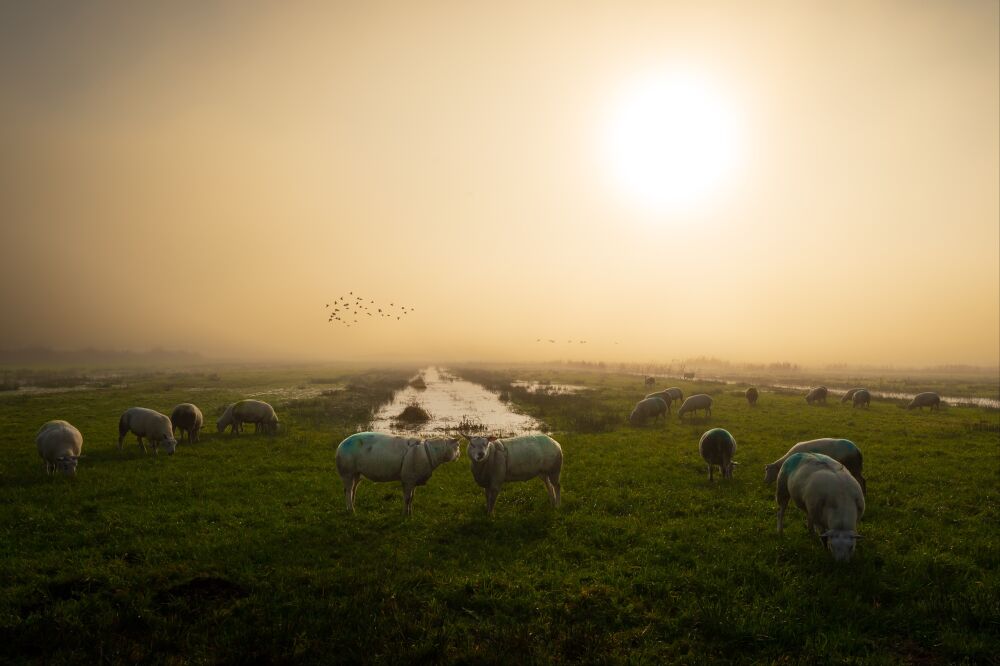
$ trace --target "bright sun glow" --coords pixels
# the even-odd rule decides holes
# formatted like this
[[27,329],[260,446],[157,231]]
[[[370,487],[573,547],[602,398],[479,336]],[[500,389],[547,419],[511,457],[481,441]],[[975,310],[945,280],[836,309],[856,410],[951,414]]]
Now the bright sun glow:
[[670,72],[641,78],[626,88],[612,114],[606,145],[612,174],[619,188],[630,201],[655,211],[671,211],[689,207],[704,200],[719,187],[737,164],[740,152],[736,119],[733,107],[707,81],[686,73]]

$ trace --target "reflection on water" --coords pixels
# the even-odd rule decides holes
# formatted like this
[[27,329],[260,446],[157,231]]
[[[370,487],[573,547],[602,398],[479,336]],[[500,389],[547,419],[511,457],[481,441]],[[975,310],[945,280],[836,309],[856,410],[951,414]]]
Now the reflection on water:
[[577,385],[542,382],[522,380],[511,381],[511,386],[524,388],[530,393],[547,393],[557,395],[570,394],[579,392],[585,390],[586,387]]
[[[391,401],[380,407],[372,423],[372,431],[408,434],[440,435],[444,432],[453,432],[471,425],[481,427],[483,432],[507,436],[539,431],[545,426],[532,417],[514,412],[495,395],[478,384],[463,380],[435,367],[430,367],[421,372],[427,388],[419,389],[409,386],[395,393]],[[411,427],[394,420],[405,407],[414,401],[429,413],[431,421]]]

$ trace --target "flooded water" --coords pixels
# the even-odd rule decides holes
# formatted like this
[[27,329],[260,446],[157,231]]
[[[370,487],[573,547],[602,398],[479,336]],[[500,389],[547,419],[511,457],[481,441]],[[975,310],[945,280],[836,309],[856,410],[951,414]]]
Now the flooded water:
[[522,380],[511,381],[511,386],[524,388],[530,393],[546,393],[559,395],[576,393],[585,390],[586,387],[577,385],[552,383]]
[[[409,386],[395,393],[391,401],[380,407],[372,424],[372,430],[410,435],[420,434],[433,436],[462,429],[474,430],[502,436],[508,436],[540,431],[544,425],[532,417],[514,412],[494,394],[478,384],[463,380],[438,367],[429,367],[421,372],[427,388],[417,389]],[[394,419],[405,407],[415,401],[431,415],[428,422],[415,426],[399,423]]]

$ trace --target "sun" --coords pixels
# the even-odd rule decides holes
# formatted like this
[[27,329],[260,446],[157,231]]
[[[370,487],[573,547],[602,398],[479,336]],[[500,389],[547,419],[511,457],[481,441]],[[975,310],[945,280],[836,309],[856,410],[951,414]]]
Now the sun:
[[712,84],[709,79],[688,72],[668,71],[643,76],[626,85],[610,115],[606,136],[606,161],[618,190],[630,202],[655,212],[666,212],[687,209],[702,202],[719,190],[739,162],[740,146],[736,109]]

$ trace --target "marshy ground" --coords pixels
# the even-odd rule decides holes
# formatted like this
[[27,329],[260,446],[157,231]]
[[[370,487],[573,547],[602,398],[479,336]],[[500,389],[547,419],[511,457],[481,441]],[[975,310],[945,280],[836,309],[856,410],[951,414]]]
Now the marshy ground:
[[[686,394],[708,392],[715,400],[712,417],[681,425],[674,412],[667,422],[638,429],[624,424],[627,413],[648,390],[636,376],[530,368],[502,369],[452,368],[453,375],[481,384],[528,417],[542,421],[564,448],[563,506],[552,510],[541,481],[507,485],[489,521],[466,456],[437,470],[427,486],[418,490],[412,518],[403,518],[399,485],[361,483],[355,516],[346,514],[333,456],[336,444],[391,406],[398,414],[417,368],[369,369],[348,366],[322,369],[221,369],[215,374],[153,374],[95,390],[5,396],[0,405],[0,658],[10,662],[287,662],[456,660],[492,662],[547,661],[985,663],[1000,653],[1000,576],[998,570],[998,412],[968,407],[910,413],[894,402],[874,401],[867,411],[836,403],[810,408],[800,396],[763,392],[758,407],[748,408],[740,386],[677,381]],[[803,513],[790,509],[784,537],[776,536],[773,488],[762,484],[762,467],[798,441],[823,436],[847,437],[862,447],[869,493],[857,556],[838,566],[806,531]],[[186,400],[200,405],[208,422],[200,444],[182,444],[174,457],[143,455],[130,436],[122,453],[115,446],[119,413],[135,404],[166,411]],[[76,480],[46,477],[33,442],[40,424],[64,417],[84,432],[84,455]],[[214,433],[217,406],[269,390],[285,428],[278,436]],[[710,484],[697,450],[698,437],[709,427],[726,427],[738,441],[736,478]],[[535,381],[586,387],[571,392],[530,389]],[[432,374],[427,372],[421,399],[435,389]]]

